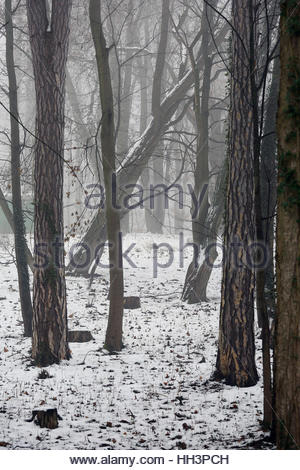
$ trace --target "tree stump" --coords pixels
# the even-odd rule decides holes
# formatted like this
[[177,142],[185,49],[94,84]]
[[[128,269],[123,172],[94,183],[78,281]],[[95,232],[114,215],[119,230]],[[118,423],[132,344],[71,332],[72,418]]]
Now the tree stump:
[[58,427],[58,420],[62,420],[62,419],[59,415],[56,408],[52,409],[42,410],[33,410],[32,413],[32,417],[28,420],[25,421],[30,422],[34,421],[34,423],[42,428],[54,429]]
[[90,341],[94,339],[90,331],[86,330],[74,330],[72,331],[68,331],[68,342],[79,343],[89,342]]
[[141,308],[140,298],[136,296],[130,296],[128,297],[124,297],[124,309],[136,309]]

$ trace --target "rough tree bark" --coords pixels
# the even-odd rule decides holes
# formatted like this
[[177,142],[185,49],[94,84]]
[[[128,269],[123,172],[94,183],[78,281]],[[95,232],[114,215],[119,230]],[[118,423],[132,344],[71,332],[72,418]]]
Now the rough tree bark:
[[280,39],[281,43],[280,62],[280,93],[277,125],[278,141],[278,187],[277,230],[277,258],[276,262],[277,288],[276,334],[275,345],[275,412],[277,449],[300,449],[300,294],[300,115],[299,111],[300,97],[300,6],[296,1],[284,0],[281,5]]
[[255,363],[254,324],[254,278],[253,263],[249,247],[255,238],[254,193],[253,129],[253,113],[251,105],[251,92],[249,68],[249,47],[250,31],[249,0],[242,0],[238,2],[232,1],[232,65],[230,99],[229,130],[229,148],[228,155],[229,161],[226,211],[224,248],[226,252],[224,257],[219,332],[219,342],[216,369],[216,377],[224,378],[229,385],[236,385],[240,387],[252,386],[257,383],[258,377]]
[[33,319],[33,333],[32,356],[38,366],[47,366],[70,357],[67,339],[67,314],[63,243],[64,239],[63,224],[63,172],[65,81],[66,61],[67,61],[71,0],[53,0],[51,19],[47,17],[47,6],[45,0],[27,0],[27,13],[36,91],[36,133],[34,178],[35,192],[34,200],[35,206],[34,234],[35,238],[35,259],[33,301],[34,312]]
[[101,129],[101,142],[103,169],[106,198],[106,212],[107,234],[109,245],[110,281],[110,289],[109,298],[110,302],[108,323],[104,347],[110,351],[120,351],[123,345],[122,340],[123,307],[124,295],[122,256],[122,243],[120,223],[120,213],[112,206],[113,195],[112,176],[116,170],[115,143],[114,110],[112,86],[109,62],[109,50],[106,45],[101,18],[101,0],[90,0],[89,12],[91,29],[95,48],[99,82],[100,88],[100,96],[102,112]]
[[33,312],[30,291],[30,285],[27,259],[28,247],[27,247],[25,226],[22,208],[22,200],[20,176],[21,176],[21,163],[20,165],[21,149],[19,128],[18,117],[19,119],[18,106],[18,90],[15,70],[14,55],[14,38],[12,13],[12,4],[11,0],[5,0],[5,19],[6,41],[6,64],[8,75],[11,140],[11,171],[12,193],[13,217],[13,228],[14,234],[16,262],[18,277],[20,301],[24,328],[24,336],[31,337],[32,333],[32,322]]

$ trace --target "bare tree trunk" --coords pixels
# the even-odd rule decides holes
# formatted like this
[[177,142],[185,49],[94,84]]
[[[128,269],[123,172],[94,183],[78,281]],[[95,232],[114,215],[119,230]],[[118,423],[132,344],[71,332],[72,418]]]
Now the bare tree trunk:
[[185,282],[182,296],[182,300],[191,304],[210,301],[207,297],[207,288],[214,264],[218,255],[216,248],[216,244],[218,231],[222,217],[222,207],[217,207],[216,213],[212,224],[206,250],[204,255],[204,259],[201,265],[196,268],[194,262],[191,263],[188,269]]
[[[142,180],[146,198],[144,203],[145,209],[145,218],[147,231],[153,233],[162,233],[165,215],[164,205],[165,201],[164,194],[160,194],[162,189],[158,187],[153,201],[154,207],[152,210],[150,203],[150,184],[159,185],[163,183],[164,179],[164,147],[161,139],[157,145],[156,149],[142,175]],[[168,39],[169,11],[169,2],[164,2],[162,7],[160,41],[158,47],[156,65],[154,74],[155,78],[155,84],[152,88],[152,112],[159,113],[158,109],[160,105],[163,88],[162,80],[164,73],[166,52]],[[149,57],[144,55],[140,74],[141,92],[141,103],[140,130],[141,136],[146,129],[147,121],[149,79],[148,75],[150,71],[151,64],[149,62]],[[149,43],[148,20],[145,23],[145,42]]]
[[21,167],[20,159],[21,155],[21,149],[18,118],[19,119],[18,105],[17,84],[14,59],[14,39],[11,0],[5,0],[5,14],[6,46],[6,65],[8,74],[9,94],[10,123],[11,129],[11,170],[12,192],[13,214],[13,220],[15,247],[16,263],[18,275],[20,302],[24,328],[24,336],[31,337],[32,333],[32,322],[33,312],[30,291],[29,275],[27,261],[27,247],[25,226],[22,208],[21,181],[20,183]]
[[277,193],[276,189],[277,183],[277,175],[276,148],[277,144],[276,129],[276,122],[277,108],[279,89],[280,62],[279,57],[274,59],[272,79],[266,110],[264,129],[264,136],[261,147],[261,191],[262,213],[262,223],[264,240],[268,249],[270,259],[266,269],[265,292],[265,297],[269,313],[274,315],[275,311],[275,276],[274,269],[275,265],[273,253],[274,251],[274,239],[275,235],[274,226],[277,197]]
[[101,15],[101,2],[98,0],[90,0],[90,9],[89,7],[91,29],[95,48],[100,88],[100,95],[102,112],[101,141],[103,168],[106,197],[106,211],[107,233],[109,245],[110,281],[110,291],[109,298],[110,302],[108,323],[104,347],[110,351],[120,351],[123,345],[122,340],[123,307],[124,295],[123,277],[122,256],[122,244],[120,222],[120,216],[118,210],[114,209],[112,202],[113,198],[112,176],[116,171],[114,119],[114,111],[112,85],[109,64],[109,50],[106,46],[106,42],[102,28]]
[[[170,13],[169,9],[170,5],[170,0],[162,0],[161,26],[160,37],[157,53],[156,63],[153,80],[152,93],[152,114],[155,118],[160,113],[161,99],[164,88],[163,80],[164,76],[166,58],[168,41],[168,32],[170,17]],[[163,227],[165,215],[165,203],[164,194],[162,194],[161,188],[158,187],[154,194],[154,198],[153,202],[154,206],[149,215],[151,217],[150,224],[150,228],[153,233],[163,233]],[[164,178],[164,144],[161,139],[157,146],[155,154],[152,157],[152,170],[150,173],[150,180],[153,174],[153,179],[154,187],[163,184]]]
[[[77,131],[83,146],[86,145],[90,145],[95,142],[93,142],[93,137],[87,125],[84,121],[81,110],[76,90],[73,83],[72,78],[67,68],[66,71],[66,95],[70,106],[72,110],[74,122],[76,126]],[[97,159],[97,150],[96,152],[93,146],[92,148],[87,148],[87,157],[96,176],[99,174],[99,166]]]
[[71,7],[71,0],[53,0],[51,19],[47,17],[46,0],[27,0],[27,10],[29,31],[35,80],[36,98],[36,115],[35,178],[35,219],[34,224],[35,246],[35,261],[33,303],[34,308],[32,356],[38,366],[46,366],[71,357],[67,341],[67,312],[64,264],[63,187],[63,173],[65,82],[66,65],[68,49],[69,26]]
[[[143,135],[146,129],[147,125],[148,108],[149,84],[149,79],[148,75],[150,71],[150,64],[148,56],[146,54],[141,56],[140,71],[140,87],[141,91],[140,98],[140,135]],[[149,205],[150,201],[148,192],[146,192],[146,199],[144,202],[144,211],[146,227],[146,232],[152,232],[152,216]],[[141,175],[142,184],[144,191],[149,190],[150,178],[150,170],[149,172],[150,161],[145,167]],[[148,20],[146,17],[144,26],[145,32],[145,40],[147,44],[149,41]]]
[[222,220],[224,212],[224,204],[225,184],[227,172],[227,162],[225,162],[218,176],[212,206],[210,218],[207,222],[208,226],[207,229],[208,237],[206,246],[207,246],[204,256],[204,260],[200,266],[195,266],[195,260],[192,261],[188,269],[182,295],[182,300],[192,304],[208,301],[207,294],[207,288],[214,264],[218,255],[216,247],[218,233]]
[[[253,147],[254,169],[254,196],[256,227],[256,241],[262,246],[264,246],[264,241],[262,215],[260,163],[261,148],[260,144],[259,127],[259,104],[258,91],[256,83],[256,67],[257,59],[255,51],[257,43],[256,30],[257,26],[254,11],[257,11],[256,0],[250,0],[248,9],[250,20],[250,44],[249,65],[251,86],[253,117]],[[270,351],[270,333],[268,312],[265,300],[265,277],[266,265],[261,268],[256,270],[256,295],[257,315],[261,322],[262,332],[263,373],[264,391],[264,417],[263,421],[266,428],[270,428],[272,421],[272,395],[271,374]],[[258,262],[261,255],[258,249],[256,256]]]
[[229,163],[224,247],[226,251],[223,264],[223,273],[220,318],[218,355],[216,364],[217,376],[225,379],[227,384],[242,387],[252,386],[257,383],[258,377],[255,363],[254,324],[254,278],[253,261],[248,248],[255,238],[254,191],[253,130],[253,113],[251,103],[251,88],[249,72],[249,43],[250,33],[249,0],[242,0],[238,2],[232,1],[232,65],[230,99],[231,99],[229,136]]
[[[201,27],[202,35],[202,41],[201,46],[204,59],[203,70],[202,95],[200,98],[200,71],[194,57],[193,50],[190,50],[190,56],[195,77],[194,96],[195,96],[194,105],[197,130],[197,143],[196,164],[194,177],[195,179],[195,194],[198,200],[202,190],[206,188],[202,202],[200,207],[197,212],[194,203],[191,209],[192,219],[193,241],[199,247],[204,245],[208,235],[207,228],[207,219],[209,207],[208,196],[209,172],[209,100],[211,84],[212,59],[209,54],[210,33],[209,28],[213,19],[212,10],[205,5],[204,8]],[[212,4],[216,3],[213,0]]]
[[152,201],[153,208],[146,207],[147,214],[146,216],[148,231],[152,233],[163,234],[163,229],[165,217],[165,195],[162,189],[164,182],[164,149],[163,142],[161,139],[155,150],[155,153],[152,157],[150,163],[151,168],[148,172],[147,186],[150,191],[150,184],[153,184],[153,190],[151,194],[152,199],[146,200],[145,206],[148,206],[148,202]]
[[283,0],[281,6],[280,41],[280,93],[277,125],[278,135],[278,166],[279,176],[278,180],[277,255],[276,259],[277,289],[276,333],[275,348],[275,400],[276,440],[278,449],[300,449],[300,294],[300,119],[299,115],[300,75],[300,6],[294,2]]
[[[121,91],[119,110],[120,114],[119,119],[119,126],[117,138],[117,151],[119,156],[118,159],[121,162],[126,155],[130,146],[129,139],[129,128],[132,108],[133,96],[133,68],[134,62],[131,58],[132,54],[132,50],[130,48],[134,43],[135,39],[136,25],[132,16],[133,4],[132,0],[129,0],[127,10],[129,16],[126,35],[126,48],[127,48],[124,59],[125,65],[123,66],[124,70]],[[121,224],[122,232],[127,234],[130,230],[130,211],[123,218]]]
[[122,68],[124,69],[121,89],[120,104],[120,118],[119,116],[120,123],[117,138],[117,150],[121,161],[128,151],[129,147],[129,128],[133,98],[132,94],[133,78],[133,63],[131,46],[133,46],[135,41],[135,30],[136,26],[134,23],[134,18],[132,17],[133,1],[129,0],[127,9],[129,18],[128,17],[128,22],[126,34],[126,52],[124,58],[124,64]]
[[[196,162],[194,176],[195,183],[194,192],[198,201],[201,194],[203,196],[200,207],[197,208],[194,201],[191,208],[192,222],[193,241],[200,253],[200,247],[214,242],[216,234],[212,235],[209,226],[208,216],[209,204],[208,196],[209,174],[209,100],[211,84],[212,58],[208,55],[210,39],[209,25],[213,19],[212,10],[204,6],[201,28],[202,34],[202,42],[201,46],[204,59],[204,65],[202,87],[202,97],[200,97],[200,71],[194,57],[193,49],[190,47],[189,54],[195,79],[194,92],[194,105],[197,136]],[[217,256],[216,250],[210,251],[209,260],[204,260],[201,266],[198,268],[198,255],[197,250],[194,250],[194,258],[187,271],[183,290],[182,299],[190,303],[197,303],[203,301],[207,301],[206,292],[208,283],[211,273],[213,264]],[[220,221],[219,220],[214,228],[217,232]]]
[[[8,204],[4,194],[0,187],[0,206],[5,216],[7,221],[10,226],[12,231],[14,232],[15,228],[14,227],[14,221],[13,214]],[[26,249],[25,247],[27,263],[31,271],[33,272],[33,258],[26,242]]]

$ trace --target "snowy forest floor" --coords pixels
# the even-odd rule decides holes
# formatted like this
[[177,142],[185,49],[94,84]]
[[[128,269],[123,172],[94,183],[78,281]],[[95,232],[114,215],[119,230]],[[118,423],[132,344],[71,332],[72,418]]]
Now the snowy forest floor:
[[[46,369],[52,378],[38,379],[40,370],[31,364],[30,355],[31,340],[22,338],[21,314],[18,299],[17,273],[14,264],[2,264],[10,258],[8,251],[13,238],[2,239],[0,250],[0,299],[1,319],[0,362],[1,399],[0,412],[0,447],[8,449],[201,449],[239,449],[270,448],[260,424],[262,416],[262,378],[255,387],[240,389],[209,380],[214,370],[217,347],[221,269],[214,269],[208,290],[209,302],[196,305],[188,305],[181,302],[180,298],[185,275],[191,256],[191,251],[185,249],[184,268],[179,267],[179,248],[178,237],[138,234],[125,237],[124,248],[135,242],[136,246],[132,251],[132,260],[139,266],[134,269],[125,261],[125,294],[141,296],[141,309],[124,311],[124,349],[120,354],[110,355],[102,349],[107,321],[108,270],[95,278],[92,287],[88,290],[88,279],[67,276],[69,329],[90,329],[95,341],[81,344],[71,343],[72,359]],[[36,408],[56,408],[63,419],[55,430],[42,429],[33,423],[25,422]],[[158,243],[167,242],[174,247],[174,262],[168,269],[159,269],[157,279],[153,278],[153,242]],[[262,359],[257,330],[257,365],[261,376]],[[162,263],[168,261],[168,251],[161,249],[158,257]]]

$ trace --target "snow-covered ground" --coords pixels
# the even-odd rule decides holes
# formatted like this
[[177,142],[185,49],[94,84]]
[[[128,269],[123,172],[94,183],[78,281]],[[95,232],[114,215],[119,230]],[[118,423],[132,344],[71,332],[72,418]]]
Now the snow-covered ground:
[[[120,354],[110,355],[102,349],[108,313],[108,271],[101,272],[89,291],[87,279],[67,276],[69,329],[90,329],[95,340],[84,344],[71,344],[72,360],[46,368],[52,378],[38,379],[39,369],[31,365],[30,357],[31,340],[22,338],[21,315],[18,300],[17,278],[15,264],[0,264],[0,310],[1,314],[0,369],[1,396],[0,415],[0,447],[6,449],[190,449],[253,448],[254,443],[265,436],[260,425],[262,414],[262,380],[257,386],[245,389],[233,388],[209,380],[214,369],[217,346],[221,269],[214,269],[208,290],[209,302],[191,306],[181,302],[180,297],[185,274],[192,252],[185,250],[185,267],[179,267],[178,236],[155,236],[139,234],[125,237],[125,248],[134,242],[136,246],[132,251],[132,259],[138,268],[130,267],[125,260],[126,295],[139,295],[141,299],[141,310],[125,310],[124,323],[124,349]],[[40,408],[56,408],[63,419],[56,430],[46,430],[24,420],[31,417],[32,409]],[[158,278],[153,278],[153,243],[168,242],[174,248],[174,261],[169,268],[158,270]],[[9,260],[8,247],[12,240],[7,238],[0,247],[1,263]],[[261,344],[257,340],[257,365],[261,373]],[[168,249],[158,251],[161,263],[168,261]]]

